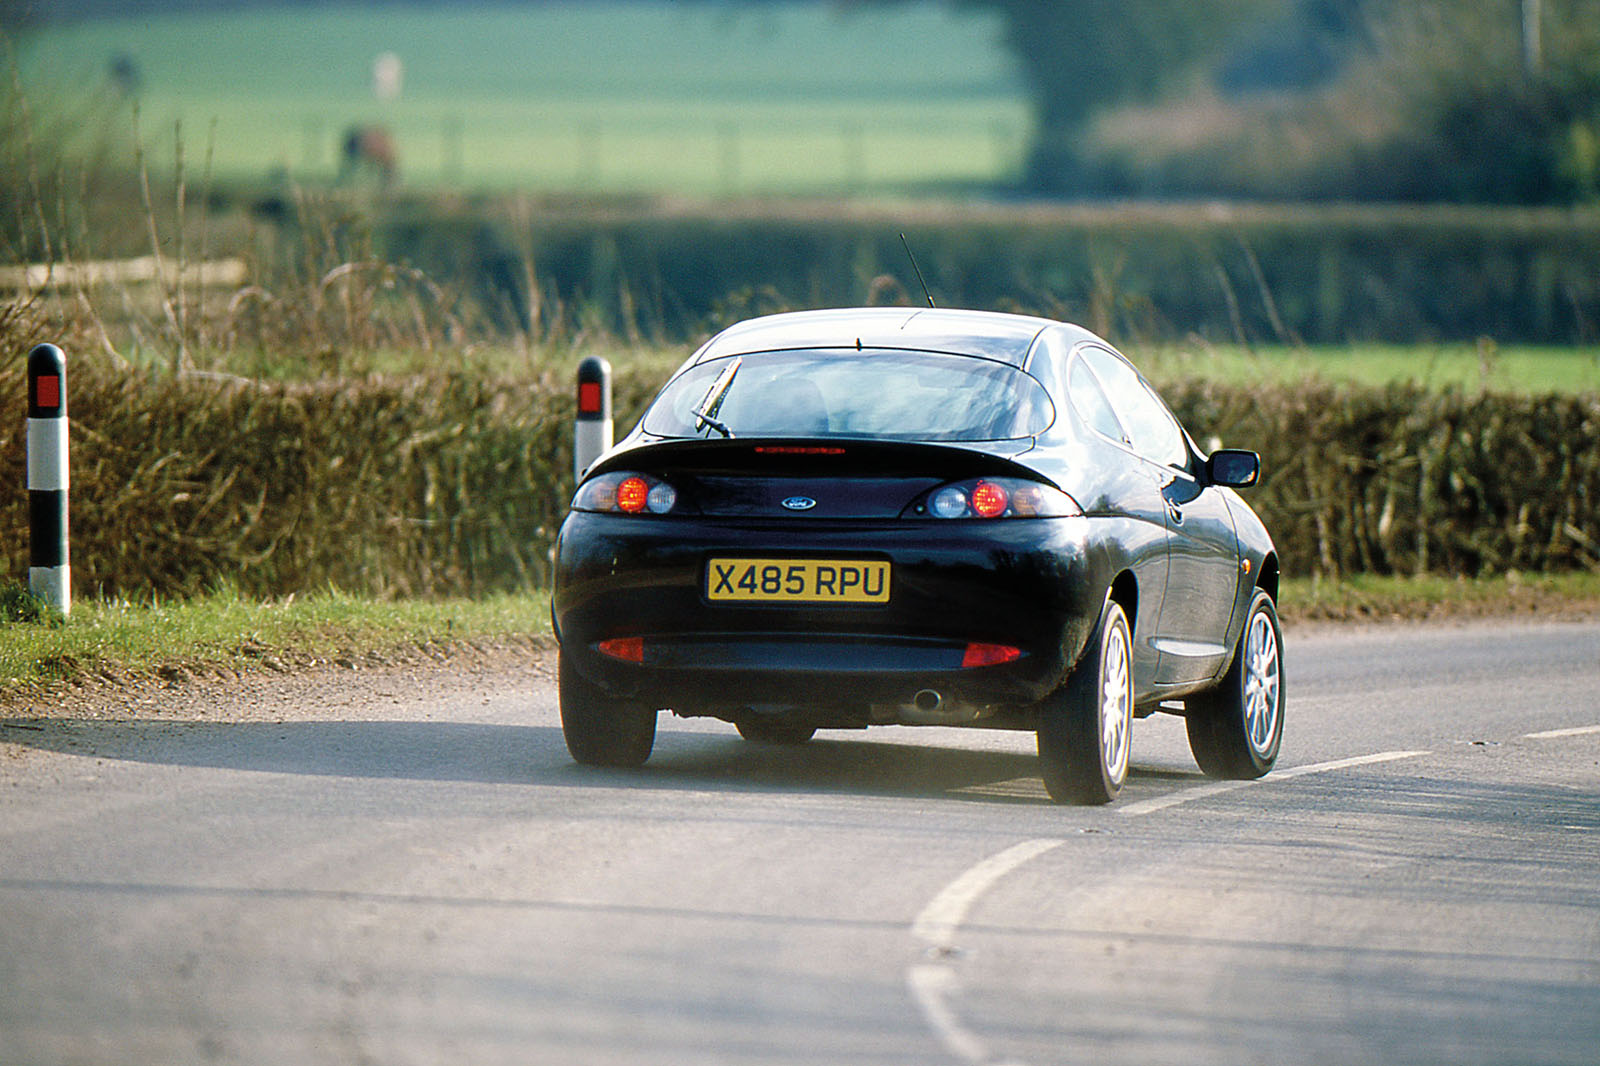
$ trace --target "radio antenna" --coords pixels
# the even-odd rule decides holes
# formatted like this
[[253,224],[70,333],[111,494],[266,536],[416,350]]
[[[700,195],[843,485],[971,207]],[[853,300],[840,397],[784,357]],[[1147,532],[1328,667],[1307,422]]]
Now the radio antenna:
[[934,300],[929,291],[905,234],[902,231],[899,235],[905,250],[930,308],[936,307]]

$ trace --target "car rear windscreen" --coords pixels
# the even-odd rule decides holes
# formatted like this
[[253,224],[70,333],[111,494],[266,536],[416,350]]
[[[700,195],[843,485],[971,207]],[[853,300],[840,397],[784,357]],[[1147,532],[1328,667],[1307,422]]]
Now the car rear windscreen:
[[671,382],[646,413],[643,430],[656,436],[845,437],[915,441],[987,441],[1034,437],[1050,427],[1055,411],[1047,392],[1034,378],[1013,367],[980,358],[903,350],[845,350],[772,352],[721,358],[695,366]]

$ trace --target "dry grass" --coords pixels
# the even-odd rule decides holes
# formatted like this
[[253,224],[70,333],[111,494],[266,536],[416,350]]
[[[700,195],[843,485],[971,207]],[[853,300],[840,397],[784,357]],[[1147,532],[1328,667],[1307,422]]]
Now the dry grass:
[[[225,583],[256,597],[331,587],[383,596],[430,597],[541,585],[548,573],[548,551],[571,490],[571,388],[567,379],[498,380],[446,370],[425,376],[275,383],[124,369],[88,359],[74,365],[71,379],[73,574],[81,592],[103,596],[192,594]],[[19,574],[26,566],[26,507],[20,496],[7,496],[0,510],[8,571]],[[0,428],[0,476],[22,484],[23,443],[20,425]],[[16,410],[25,386],[18,367],[0,368],[0,403]],[[625,373],[619,379],[621,404],[637,407],[639,386]]]

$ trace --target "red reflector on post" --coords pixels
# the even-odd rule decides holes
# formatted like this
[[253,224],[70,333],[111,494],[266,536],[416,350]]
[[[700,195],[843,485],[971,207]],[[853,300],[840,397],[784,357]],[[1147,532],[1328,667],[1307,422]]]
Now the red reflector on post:
[[1012,646],[982,643],[969,643],[966,648],[962,663],[962,668],[971,668],[998,665],[1015,661],[1020,658],[1022,653],[1020,649]]
[[602,413],[603,405],[603,390],[600,382],[581,382],[579,386],[579,414],[597,415]]
[[60,378],[56,375],[41,375],[35,379],[36,383],[35,388],[36,393],[34,406],[41,408],[56,408],[60,406]]
[[642,637],[628,637],[626,638],[615,638],[599,642],[598,648],[603,654],[619,660],[638,664],[642,664],[644,656],[644,642]]

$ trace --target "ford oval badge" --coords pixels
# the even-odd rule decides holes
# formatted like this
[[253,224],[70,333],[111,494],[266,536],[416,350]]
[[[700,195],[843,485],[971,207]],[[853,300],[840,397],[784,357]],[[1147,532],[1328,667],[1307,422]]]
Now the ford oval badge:
[[816,506],[816,500],[803,496],[791,496],[781,501],[783,507],[792,511],[807,511]]

